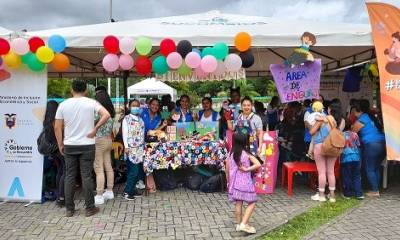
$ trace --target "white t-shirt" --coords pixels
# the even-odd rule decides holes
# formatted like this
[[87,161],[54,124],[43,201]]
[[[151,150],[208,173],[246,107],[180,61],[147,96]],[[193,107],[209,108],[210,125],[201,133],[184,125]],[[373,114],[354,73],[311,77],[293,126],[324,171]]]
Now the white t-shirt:
[[[213,122],[213,114],[210,114],[210,116],[206,117],[204,113],[199,121],[202,122]],[[219,121],[220,120],[220,116],[218,113],[216,121]]]
[[87,135],[93,130],[94,126],[95,118],[95,114],[100,110],[101,106],[98,102],[92,99],[85,97],[79,97],[75,98],[70,98],[60,104],[57,110],[55,118],[57,119],[64,120],[64,145],[91,145],[95,144],[95,138],[87,138]]

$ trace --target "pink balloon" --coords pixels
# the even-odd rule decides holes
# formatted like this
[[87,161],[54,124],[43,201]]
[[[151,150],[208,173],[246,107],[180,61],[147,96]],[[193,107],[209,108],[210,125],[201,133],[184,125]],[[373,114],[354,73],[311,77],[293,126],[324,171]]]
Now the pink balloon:
[[200,65],[199,67],[195,69],[195,75],[199,78],[203,78],[207,77],[208,73],[204,72],[201,68]]
[[226,69],[229,71],[235,72],[239,70],[240,69],[242,65],[242,61],[240,57],[236,54],[230,54],[225,58],[224,62]]
[[27,40],[23,38],[16,38],[11,41],[11,47],[12,51],[19,55],[24,55],[29,52],[30,48],[29,49],[29,44]]
[[182,58],[180,54],[176,52],[171,52],[167,57],[167,62],[168,66],[172,69],[178,69],[182,64]]
[[186,65],[191,68],[196,68],[200,65],[201,61],[201,56],[196,52],[191,52],[186,55],[185,60]]
[[225,73],[226,72],[226,68],[223,62],[222,61],[218,61],[218,64],[216,70],[212,73],[214,74],[218,76],[219,76]]
[[102,64],[105,70],[109,72],[113,72],[117,70],[119,67],[119,59],[117,55],[115,54],[107,54],[103,59]]
[[217,69],[217,65],[218,65],[217,61],[215,57],[211,55],[208,55],[204,57],[203,58],[201,61],[201,67],[204,72],[209,73],[213,72]]
[[124,37],[119,41],[119,45],[120,51],[124,54],[130,54],[134,51],[135,47],[135,44],[133,39],[128,37]]
[[133,59],[130,55],[126,55],[124,54],[119,57],[119,65],[121,68],[121,69],[125,70],[129,70],[133,68],[134,64],[134,60]]

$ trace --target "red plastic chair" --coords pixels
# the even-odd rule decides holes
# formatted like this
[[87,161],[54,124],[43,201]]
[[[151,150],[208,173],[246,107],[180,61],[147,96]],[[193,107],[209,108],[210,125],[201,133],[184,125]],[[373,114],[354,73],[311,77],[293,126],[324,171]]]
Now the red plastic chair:
[[317,169],[315,162],[285,162],[284,164],[283,162],[282,173],[282,187],[284,186],[285,182],[286,175],[287,175],[288,189],[288,196],[290,197],[292,196],[293,180],[293,174],[296,172],[305,172],[318,174]]

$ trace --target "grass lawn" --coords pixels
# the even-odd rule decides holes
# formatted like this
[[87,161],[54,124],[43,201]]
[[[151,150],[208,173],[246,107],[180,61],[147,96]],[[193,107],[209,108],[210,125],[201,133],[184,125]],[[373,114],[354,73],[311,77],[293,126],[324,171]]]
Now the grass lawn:
[[301,239],[315,230],[319,227],[327,223],[334,218],[342,214],[347,210],[356,206],[362,201],[354,199],[347,200],[337,196],[337,203],[330,203],[328,202],[319,204],[318,206],[312,208],[306,212],[294,218],[287,223],[270,232],[259,239],[268,240],[289,240],[287,239],[294,240]]

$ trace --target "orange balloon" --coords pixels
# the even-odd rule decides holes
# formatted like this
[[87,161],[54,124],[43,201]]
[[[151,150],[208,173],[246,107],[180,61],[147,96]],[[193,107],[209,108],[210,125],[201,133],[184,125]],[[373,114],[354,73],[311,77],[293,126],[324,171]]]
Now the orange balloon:
[[54,55],[54,58],[51,64],[54,70],[57,71],[62,72],[68,70],[70,66],[70,62],[68,57],[65,55],[61,53],[58,53]]
[[246,32],[240,32],[235,36],[235,40],[234,41],[236,49],[242,52],[247,51],[251,46],[251,42],[252,40],[250,35]]

